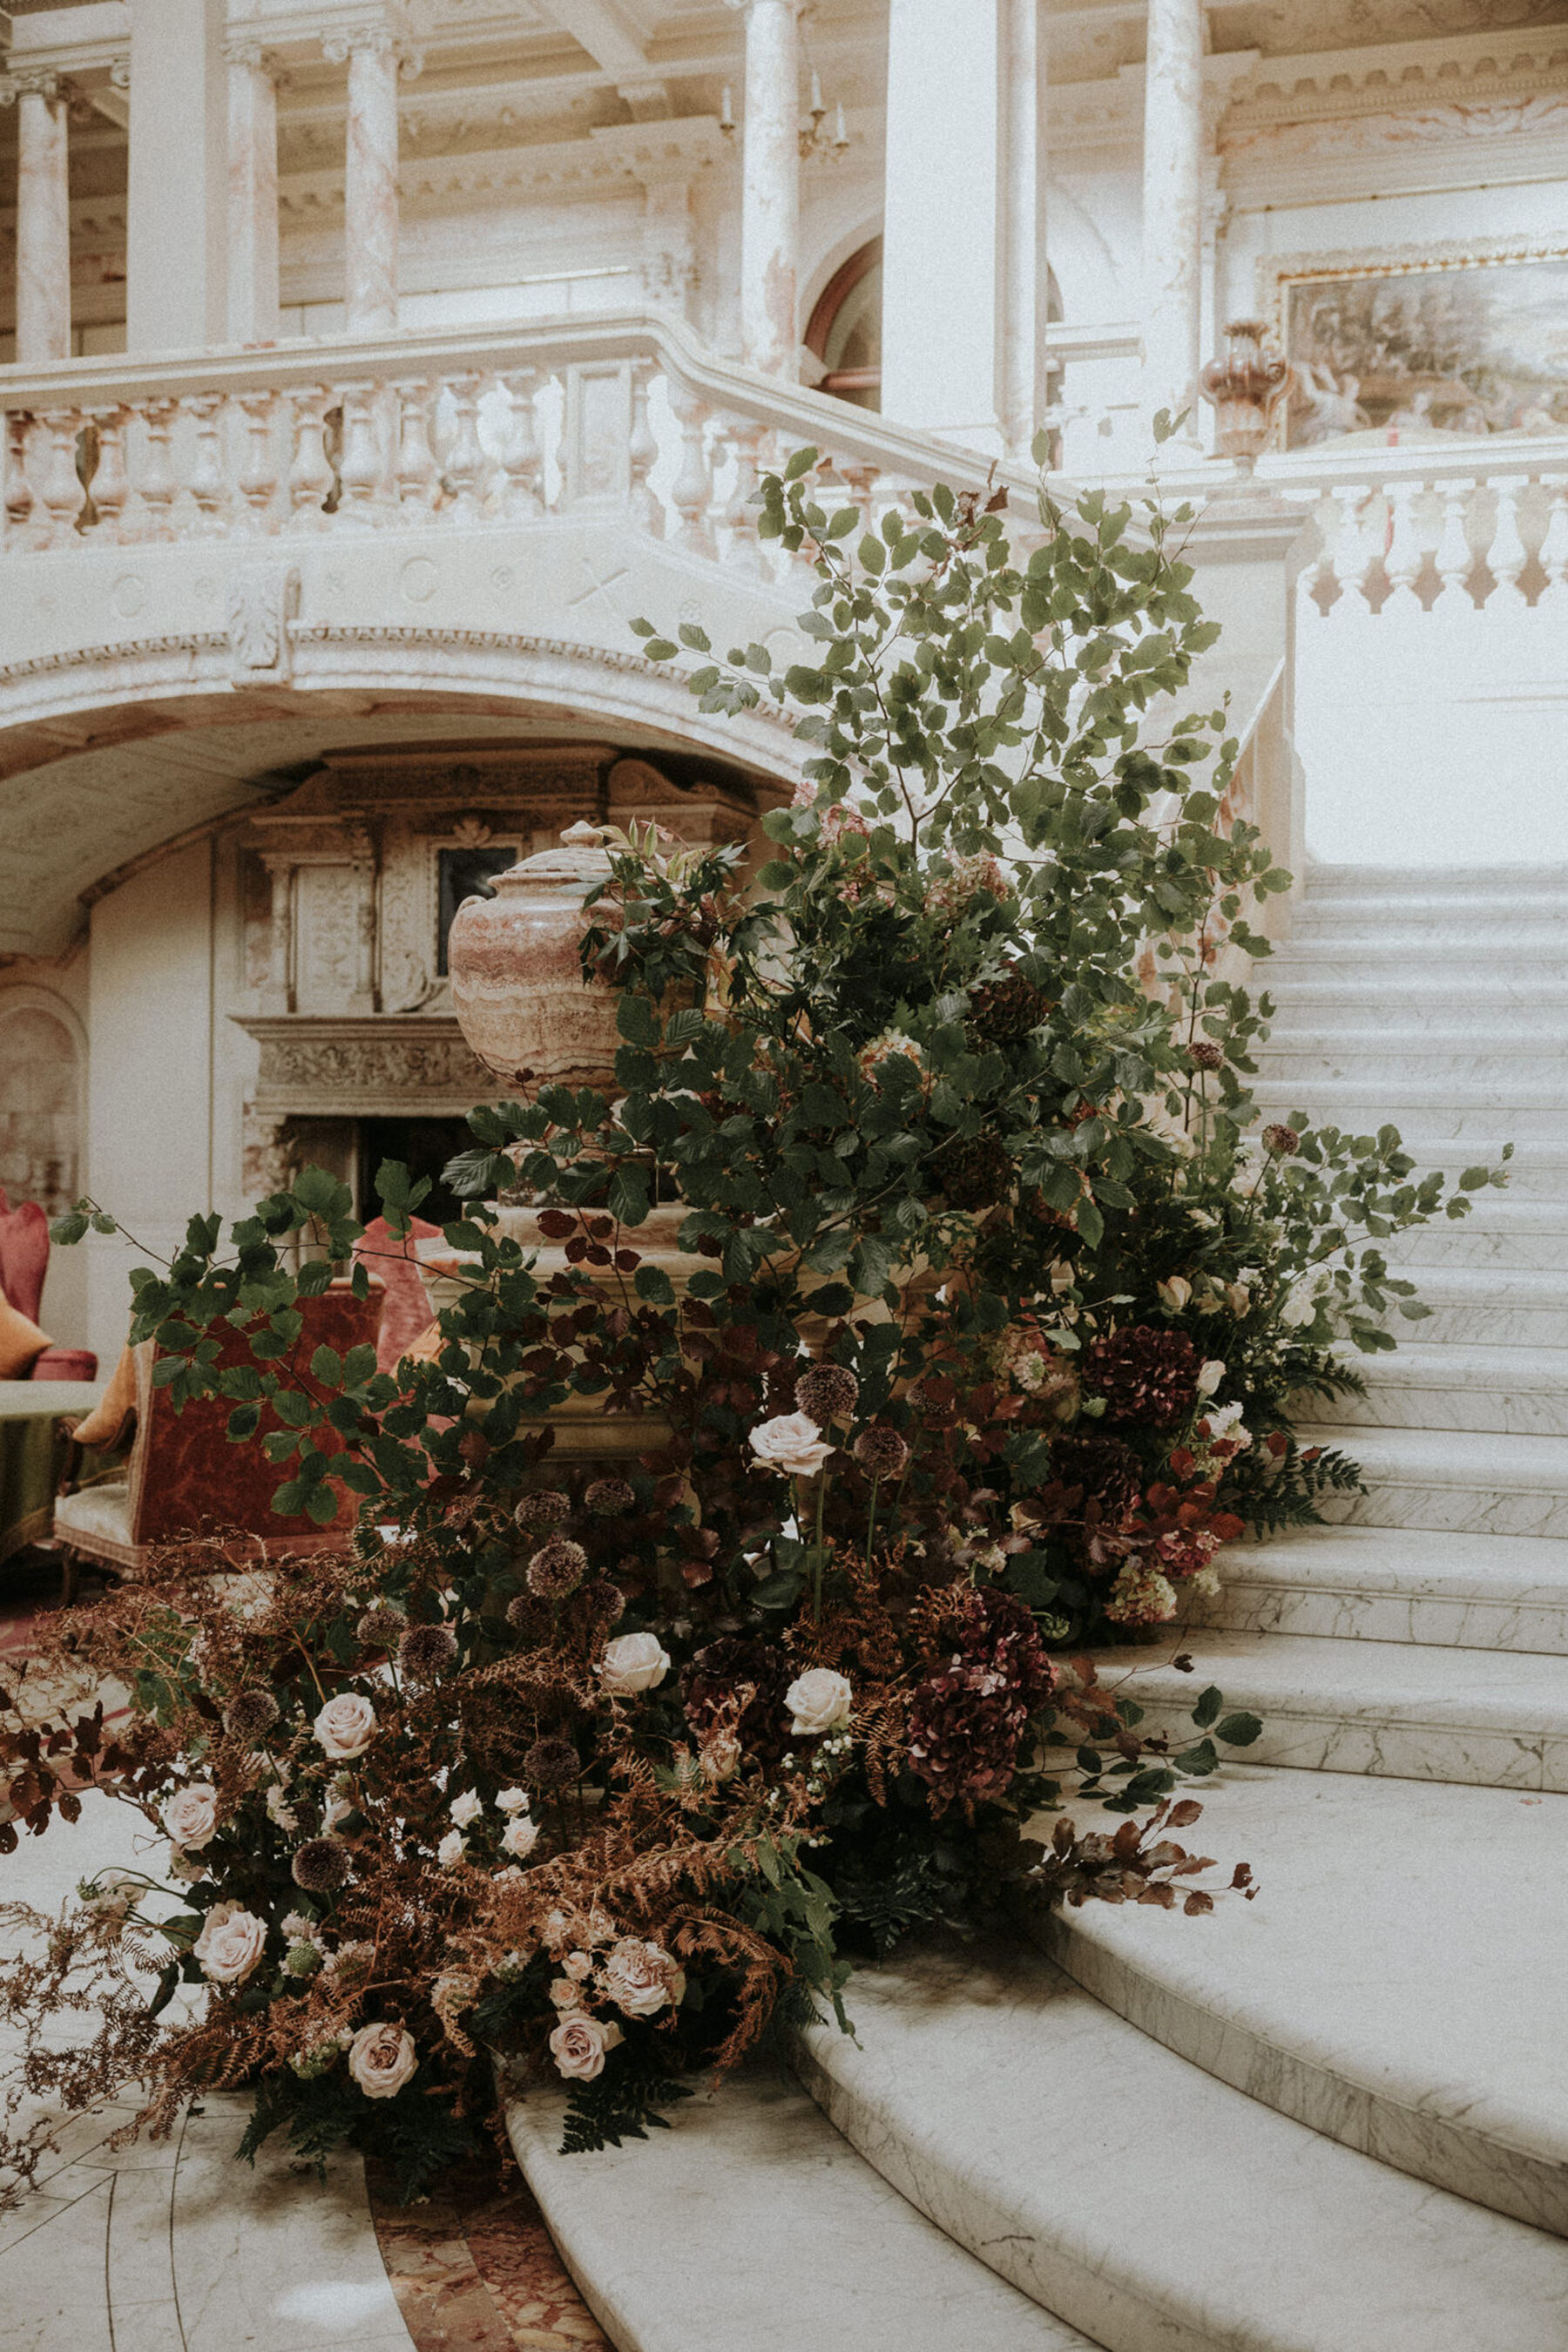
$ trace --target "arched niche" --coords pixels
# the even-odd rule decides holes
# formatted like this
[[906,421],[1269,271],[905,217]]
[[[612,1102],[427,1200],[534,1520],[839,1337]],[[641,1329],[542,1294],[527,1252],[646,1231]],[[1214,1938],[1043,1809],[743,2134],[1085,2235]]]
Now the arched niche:
[[42,989],[0,986],[0,1185],[13,1207],[25,1201],[37,1202],[52,1218],[69,1206],[81,1193],[85,1043],[78,1018],[65,1001]]

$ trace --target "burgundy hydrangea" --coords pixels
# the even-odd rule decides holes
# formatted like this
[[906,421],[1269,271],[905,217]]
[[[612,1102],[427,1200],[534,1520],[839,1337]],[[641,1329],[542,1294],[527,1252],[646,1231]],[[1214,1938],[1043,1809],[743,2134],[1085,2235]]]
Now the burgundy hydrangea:
[[1032,1715],[1054,1686],[1055,1675],[1028,1608],[1013,1595],[988,1590],[970,1595],[959,1647],[947,1665],[926,1679],[913,1693],[908,1720],[910,1767],[929,1790],[931,1811],[939,1816],[955,1805],[971,1816],[976,1805],[1005,1797],[1014,1776],[1018,1750]]
[[968,1022],[979,1042],[999,1046],[1020,1042],[1046,1022],[1052,1009],[1052,1001],[1016,970],[1009,970],[994,982],[982,983],[970,992]]
[[1081,1378],[1084,1392],[1105,1398],[1107,1425],[1142,1424],[1164,1429],[1185,1416],[1195,1402],[1200,1360],[1190,1338],[1184,1332],[1138,1325],[1097,1339],[1087,1351]]
[[1060,1509],[1045,1511],[1047,1517],[1080,1517],[1097,1524],[1119,1525],[1142,1501],[1142,1479],[1138,1458],[1124,1442],[1114,1438],[1070,1433],[1054,1438],[1051,1446],[1051,1488],[1039,1500],[1046,1505],[1053,1495]]
[[[688,1724],[699,1738],[714,1724],[729,1717],[743,1749],[763,1761],[777,1760],[787,1745],[789,1719],[783,1699],[791,1676],[790,1667],[780,1653],[768,1642],[734,1635],[719,1636],[696,1654],[681,1676],[681,1691]],[[735,1717],[730,1713],[743,1689],[751,1692]]]

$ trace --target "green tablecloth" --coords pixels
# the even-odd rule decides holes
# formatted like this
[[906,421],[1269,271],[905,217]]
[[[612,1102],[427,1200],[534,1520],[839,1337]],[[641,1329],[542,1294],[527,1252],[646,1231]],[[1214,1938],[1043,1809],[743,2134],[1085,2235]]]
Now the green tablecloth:
[[[55,1491],[62,1465],[68,1432],[63,1423],[83,1418],[103,1396],[107,1381],[89,1382],[0,1381],[0,1562],[26,1546],[47,1538],[50,1532]],[[110,1466],[106,1457],[87,1456],[83,1480]]]

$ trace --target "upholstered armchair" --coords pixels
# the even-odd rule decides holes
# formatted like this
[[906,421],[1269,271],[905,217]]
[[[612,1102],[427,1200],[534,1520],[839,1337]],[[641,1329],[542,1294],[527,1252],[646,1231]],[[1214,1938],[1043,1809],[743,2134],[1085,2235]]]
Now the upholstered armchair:
[[[154,1341],[132,1349],[135,1402],[121,1436],[130,1444],[124,1474],[59,1495],[55,1508],[54,1540],[75,1559],[100,1562],[134,1580],[154,1547],[211,1530],[243,1529],[235,1557],[252,1562],[275,1551],[297,1552],[346,1546],[356,1522],[357,1499],[341,1488],[338,1516],[325,1528],[306,1517],[274,1516],[269,1500],[288,1473],[268,1461],[258,1441],[268,1428],[282,1426],[266,1414],[258,1440],[236,1444],[226,1435],[231,1403],[225,1399],[195,1399],[177,1410],[167,1389],[153,1384]],[[323,1294],[299,1302],[304,1328],[287,1361],[307,1372],[315,1350],[324,1344],[344,1356],[353,1346],[376,1343],[385,1293],[374,1277],[368,1299],[355,1299],[347,1278],[339,1278]],[[235,1332],[225,1341],[220,1365],[251,1361],[245,1336]]]
[[[91,1351],[56,1346],[37,1326],[50,1250],[47,1215],[39,1203],[26,1200],[13,1208],[0,1187],[0,1300],[13,1311],[5,1319],[18,1368],[0,1376],[69,1381],[91,1381],[96,1377],[98,1359]],[[0,1342],[0,1356],[8,1352]]]

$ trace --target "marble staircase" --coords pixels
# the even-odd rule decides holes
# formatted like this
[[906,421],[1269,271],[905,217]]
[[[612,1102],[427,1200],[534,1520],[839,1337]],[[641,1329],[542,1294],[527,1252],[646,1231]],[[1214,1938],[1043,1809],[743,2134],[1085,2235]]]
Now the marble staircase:
[[[1260,1066],[1266,1117],[1302,1110],[1360,1132],[1392,1119],[1424,1169],[1497,1161],[1504,1139],[1521,1139],[1508,1191],[1479,1193],[1472,1217],[1407,1237],[1393,1249],[1435,1313],[1396,1325],[1398,1353],[1361,1360],[1369,1392],[1324,1411],[1311,1436],[1362,1461],[1369,1492],[1335,1505],[1339,1523],[1226,1554],[1225,1590],[1182,1637],[1196,1671],[1177,1672],[1170,1652],[1113,1654],[1152,1722],[1180,1729],[1205,1682],[1265,1717],[1263,1738],[1215,1780],[1199,1832],[1205,1851],[1252,1863],[1261,1892],[1200,1919],[1096,1903],[1047,1923],[1038,1950],[921,1950],[852,1981],[853,2041],[826,2027],[803,2037],[797,2067],[815,2110],[727,2093],[618,2167],[613,2225],[607,2176],[558,2156],[535,2102],[512,2111],[513,2144],[591,2300],[596,2270],[617,2284],[595,2307],[624,2352],[781,2352],[807,2339],[786,2290],[771,2299],[778,2222],[769,2191],[786,2145],[800,2261],[855,2327],[884,2306],[893,2324],[862,2340],[913,2352],[1093,2344],[1110,2352],[1568,2352],[1568,2047],[1562,2031],[1561,1952],[1568,1946],[1568,872],[1315,871],[1290,941],[1265,975],[1279,1014]],[[705,2243],[756,2248],[743,2326],[727,2334],[706,2269],[627,2259],[697,2183]],[[912,2315],[908,2289],[934,2254],[907,2231],[921,2216],[947,2250],[939,2289]],[[1020,2297],[1003,2311],[972,2301],[980,2267]],[[875,2198],[890,2188],[903,2200],[900,2228],[884,2235]],[[851,2233],[818,2227],[825,2190]]]

